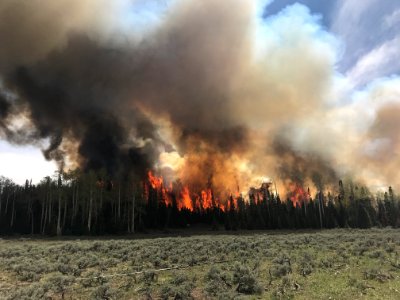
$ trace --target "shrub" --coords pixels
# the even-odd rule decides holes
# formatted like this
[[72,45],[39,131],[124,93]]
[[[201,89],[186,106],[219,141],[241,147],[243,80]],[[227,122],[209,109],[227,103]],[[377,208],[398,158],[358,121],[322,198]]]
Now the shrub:
[[118,299],[118,294],[116,290],[111,288],[109,285],[105,284],[100,286],[93,291],[91,295],[91,299],[97,300],[101,299],[108,300],[114,299]]
[[53,275],[55,276],[52,276],[47,279],[48,289],[55,293],[64,293],[70,285],[74,282],[74,278],[70,276],[57,275]]
[[396,247],[394,243],[387,243],[384,247],[385,251],[388,253],[392,253],[394,252]]
[[74,272],[72,271],[74,271],[71,265],[67,264],[64,264],[62,263],[58,265],[57,270],[64,275],[73,274]]
[[14,300],[29,300],[44,299],[46,295],[47,289],[39,283],[35,283],[28,286],[24,286],[13,289],[13,290],[7,299]]
[[335,258],[333,257],[324,257],[323,259],[322,257],[319,263],[319,267],[326,269],[332,268],[334,264],[335,260]]
[[262,292],[262,288],[258,282],[254,274],[250,271],[248,267],[245,266],[240,264],[236,264],[234,268],[233,283],[238,285],[237,286],[236,291],[240,293],[247,294],[261,294]]
[[232,277],[228,272],[224,271],[223,271],[219,268],[215,266],[212,266],[208,272],[205,277],[206,283],[207,281],[206,285],[205,290],[209,295],[216,296],[221,293],[229,291],[227,290],[232,287]]
[[164,299],[168,299],[172,296],[172,299],[192,299],[191,293],[194,287],[194,284],[192,280],[185,275],[181,274],[177,274],[175,273],[170,281],[162,286],[161,289],[161,298]]
[[157,273],[153,270],[148,270],[143,273],[143,277],[142,277],[145,284],[150,284],[157,281],[158,277]]
[[382,258],[386,255],[381,251],[381,250],[378,250],[371,252],[369,255],[370,258],[375,258],[373,259]]
[[368,287],[365,283],[360,281],[355,278],[350,278],[348,282],[348,285],[362,291],[363,293]]
[[292,271],[291,267],[287,264],[286,263],[282,265],[274,265],[271,270],[272,275],[277,278],[278,278],[282,277],[291,273]]
[[271,299],[280,299],[278,300],[285,299],[294,299],[294,291],[299,289],[299,285],[288,276],[284,276],[282,279],[281,283],[273,290],[271,297]]
[[92,271],[85,274],[85,278],[82,278],[81,283],[83,287],[93,287],[104,284],[108,282],[108,279],[104,277],[102,277],[100,272],[94,271]]
[[375,280],[382,283],[389,280],[394,278],[393,275],[386,273],[380,270],[374,269],[371,269],[364,271],[363,276],[364,274],[364,279],[373,280]]
[[301,257],[299,263],[299,273],[304,276],[311,274],[315,266],[314,262],[314,258],[312,254],[308,252],[304,252]]
[[23,271],[18,272],[17,277],[19,280],[23,281],[27,281],[31,282],[38,281],[40,280],[40,276],[38,274],[31,271],[21,270]]

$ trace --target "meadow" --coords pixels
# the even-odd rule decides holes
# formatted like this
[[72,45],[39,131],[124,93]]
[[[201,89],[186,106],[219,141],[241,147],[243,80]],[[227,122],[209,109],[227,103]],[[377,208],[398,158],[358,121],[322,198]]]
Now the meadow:
[[4,238],[0,240],[0,299],[288,299],[400,299],[400,230],[387,228],[383,229],[338,229],[318,231],[252,231],[232,233],[220,232],[207,232],[191,236],[185,230],[172,236],[141,235],[136,237],[88,238],[80,237],[59,239],[34,237],[22,237]]

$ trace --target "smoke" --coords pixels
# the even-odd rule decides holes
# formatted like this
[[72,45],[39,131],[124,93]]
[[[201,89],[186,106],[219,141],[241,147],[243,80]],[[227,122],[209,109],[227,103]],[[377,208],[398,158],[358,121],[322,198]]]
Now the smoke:
[[[367,160],[367,171],[376,171],[377,157],[398,155],[390,150],[399,143],[392,126],[397,127],[395,109],[381,107],[376,109],[355,100],[362,92],[354,92],[335,68],[340,52],[341,44],[320,26],[319,18],[310,14],[306,7],[296,4],[271,17],[262,18],[262,2],[244,0],[226,1],[179,0],[166,3],[158,14],[139,13],[143,1],[53,1],[47,0],[17,1],[5,0],[0,5],[0,78],[2,82],[0,97],[0,135],[12,143],[42,145],[45,141],[48,145],[43,151],[45,158],[57,161],[61,169],[76,166],[86,170],[104,169],[112,176],[129,172],[142,176],[150,169],[156,169],[172,180],[178,179],[195,190],[212,186],[218,194],[244,191],[263,175],[280,182],[294,181],[303,184],[310,181],[319,189],[337,182],[339,177],[350,172],[357,178],[367,178],[356,164]],[[370,142],[375,151],[371,158],[360,150]],[[395,174],[389,167],[382,178],[388,183]],[[361,116],[367,116],[370,122],[363,122]]]

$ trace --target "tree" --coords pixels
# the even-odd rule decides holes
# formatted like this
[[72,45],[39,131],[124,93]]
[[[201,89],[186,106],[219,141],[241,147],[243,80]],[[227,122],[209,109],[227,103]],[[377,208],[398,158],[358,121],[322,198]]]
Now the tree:
[[62,184],[62,178],[61,171],[59,171],[58,178],[57,191],[58,189],[58,207],[57,226],[57,236],[61,236],[62,232],[61,225],[61,207],[62,189],[63,189]]

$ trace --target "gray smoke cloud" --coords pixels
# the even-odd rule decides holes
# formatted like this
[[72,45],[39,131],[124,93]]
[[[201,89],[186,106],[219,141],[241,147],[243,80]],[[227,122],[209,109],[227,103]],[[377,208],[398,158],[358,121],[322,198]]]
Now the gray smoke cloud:
[[[254,178],[265,176],[284,182],[291,180],[301,183],[312,181],[318,189],[335,182],[350,169],[357,174],[355,163],[366,158],[356,150],[371,136],[390,134],[389,126],[379,125],[380,113],[376,120],[359,127],[350,119],[356,103],[345,99],[354,97],[335,71],[338,44],[334,37],[322,29],[317,18],[302,5],[294,5],[265,20],[261,19],[262,3],[242,0],[229,1],[172,1],[150,26],[133,28],[126,25],[121,11],[134,1],[60,1],[41,0],[23,1],[5,0],[0,5],[0,40],[4,42],[0,50],[0,76],[2,81],[0,99],[0,124],[2,138],[18,144],[37,144],[46,139],[50,145],[43,151],[46,158],[56,160],[63,169],[68,165],[78,166],[86,170],[104,168],[112,175],[129,170],[143,176],[147,170],[155,168],[179,178],[186,184],[199,189],[211,184],[220,193],[242,190],[254,183]],[[346,138],[340,128],[345,128],[350,138]],[[362,115],[369,112],[361,105]]]

